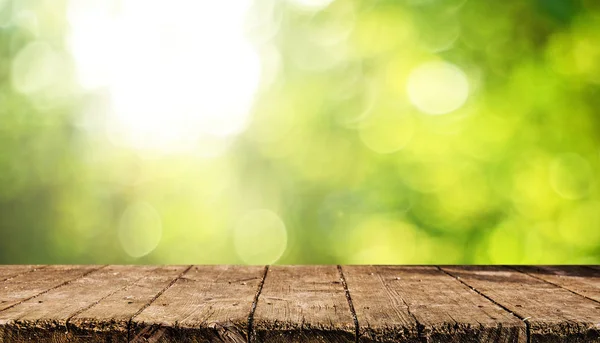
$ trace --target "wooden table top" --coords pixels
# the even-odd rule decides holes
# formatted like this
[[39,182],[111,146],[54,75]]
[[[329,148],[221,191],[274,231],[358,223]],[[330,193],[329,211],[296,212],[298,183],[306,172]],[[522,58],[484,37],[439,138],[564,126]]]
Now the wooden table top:
[[48,266],[9,265],[0,267],[0,342],[358,342],[600,342],[600,267],[590,266],[345,266],[136,266],[54,265]]

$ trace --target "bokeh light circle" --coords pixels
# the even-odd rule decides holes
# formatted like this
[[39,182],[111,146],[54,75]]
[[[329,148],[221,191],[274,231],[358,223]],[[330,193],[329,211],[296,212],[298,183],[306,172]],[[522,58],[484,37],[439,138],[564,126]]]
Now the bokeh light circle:
[[162,236],[162,223],[160,215],[150,204],[143,202],[136,202],[127,207],[120,220],[118,230],[118,237],[124,251],[131,257],[138,258],[146,255],[152,252],[158,245]]
[[451,63],[440,61],[429,61],[418,66],[409,74],[407,85],[407,92],[410,102],[422,112],[432,115],[436,115],[445,114],[454,111],[463,106],[469,95],[469,83],[465,74],[461,69]]
[[272,211],[264,209],[256,209],[248,212],[239,219],[234,229],[234,245],[237,255],[247,264],[271,264],[276,262],[283,254],[287,246],[287,231],[284,223],[277,214]]
[[13,60],[11,73],[13,86],[18,91],[25,94],[32,94],[54,86],[64,75],[59,75],[63,68],[64,63],[59,55],[49,44],[42,42],[33,42],[21,49]]
[[373,151],[380,154],[386,154],[393,153],[402,149],[411,141],[415,130],[415,126],[414,119],[410,115],[394,112],[379,115],[366,121],[359,131],[359,136],[364,145]]
[[550,168],[550,182],[554,191],[564,198],[569,199],[578,199],[587,195],[590,189],[592,181],[592,170],[588,162],[578,154],[569,153],[556,157],[553,161]]

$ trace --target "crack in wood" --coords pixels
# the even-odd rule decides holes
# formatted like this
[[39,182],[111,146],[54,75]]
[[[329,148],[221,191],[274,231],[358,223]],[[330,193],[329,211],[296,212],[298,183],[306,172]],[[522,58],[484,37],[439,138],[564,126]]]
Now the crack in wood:
[[261,280],[257,288],[257,291],[254,298],[248,318],[247,335],[247,339],[248,343],[252,343],[255,339],[253,330],[254,316],[259,299],[261,293],[266,279],[268,274],[269,266],[265,266],[263,275]]
[[30,297],[25,298],[1,310],[0,312],[6,311],[12,308],[25,302],[43,295],[51,291],[67,285],[73,282],[83,278],[92,273],[100,270],[107,267],[109,265],[105,265],[95,268],[83,273],[72,279],[70,279],[57,285],[47,289],[41,292]]
[[70,323],[73,318],[82,313],[90,309],[109,297],[118,292],[128,288],[129,287],[136,284],[136,283],[145,278],[145,276],[143,276],[128,284],[124,285],[124,286],[113,291],[107,294],[99,299],[84,307],[76,311],[67,318],[65,322],[65,327],[68,333]]
[[[131,342],[131,328],[132,320],[148,307],[176,282],[186,274],[194,265],[190,265],[185,269],[163,288],[154,296],[137,311],[129,318],[127,325],[127,338],[128,342]],[[160,331],[162,336],[164,330]]]
[[589,297],[583,294],[577,292],[571,289],[564,286],[539,277],[533,274],[519,269],[512,266],[507,265],[503,267],[505,267],[516,271],[517,272],[524,274],[528,276],[549,284],[559,288],[563,289],[572,293],[578,296],[580,296],[586,299],[594,302],[600,304],[600,301],[597,300]]
[[[65,342],[70,340],[92,342],[122,341],[133,342],[217,341],[243,343],[296,341],[341,342],[449,342],[470,341],[519,342],[600,341],[600,274],[591,267],[461,266],[382,266],[325,266],[179,266],[172,268],[148,266],[128,267],[124,273],[114,273],[103,266],[9,267],[0,271],[2,278],[11,277],[8,281],[0,281],[0,304],[8,307],[0,312],[0,341],[14,342],[45,341]],[[11,282],[14,274],[25,275]],[[32,273],[33,269],[46,269],[40,273]]]
[[[399,298],[405,306],[408,314],[414,321],[416,324],[417,333],[421,340],[425,342],[427,341],[427,336],[425,332],[425,326],[418,320],[416,316],[412,311],[409,305],[402,295],[397,298]],[[381,285],[390,299],[394,298],[393,297],[393,292],[383,278],[380,272],[375,268],[374,272]],[[394,310],[399,317],[400,314],[397,307],[394,307]]]
[[531,343],[531,331],[530,326],[528,322],[528,318],[523,317],[515,313],[505,306],[499,303],[492,298],[488,296],[462,280],[461,278],[443,269],[439,266],[436,266],[437,269],[451,277],[472,290],[478,294],[491,302],[504,310],[517,318],[524,322],[526,326],[526,342]]
[[340,277],[345,293],[346,299],[347,299],[350,311],[351,312],[355,327],[355,342],[357,343],[359,342],[360,328],[357,315],[353,304],[351,295],[344,275],[343,270],[341,265],[337,265],[337,267]]
[[0,282],[4,282],[9,281],[16,278],[26,274],[40,270],[41,270],[47,267],[48,266],[34,266],[27,270],[20,272],[17,273],[4,278],[5,279],[0,280]]

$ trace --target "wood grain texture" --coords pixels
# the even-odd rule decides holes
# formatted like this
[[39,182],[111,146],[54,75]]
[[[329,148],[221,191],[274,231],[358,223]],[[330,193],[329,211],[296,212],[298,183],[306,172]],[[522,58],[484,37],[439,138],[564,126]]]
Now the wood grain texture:
[[383,276],[372,266],[343,266],[342,268],[356,313],[359,325],[359,334],[361,341],[390,342],[400,341],[413,342],[420,342],[418,323],[408,309],[403,296],[394,289],[390,289]]
[[220,266],[0,266],[0,342],[91,342],[303,342],[461,342],[600,342],[600,268],[593,266],[514,266],[510,267],[490,266],[453,267],[413,266],[346,266],[283,266],[263,267]]
[[485,342],[527,342],[526,325],[522,321],[434,267],[376,266],[349,266],[343,268],[344,273],[360,325],[360,339],[364,342]]
[[446,271],[523,319],[529,324],[530,342],[600,342],[600,306],[595,302],[564,289],[511,269],[503,267],[484,267],[473,266],[469,267],[441,267]]
[[0,268],[0,283],[4,281],[8,280],[26,273],[34,271],[37,269],[43,269],[43,266],[29,265],[5,265]]
[[0,283],[0,311],[5,310],[33,297],[37,296],[53,288],[78,278],[100,267],[96,266],[50,266],[42,269],[37,269],[34,271],[21,273],[14,277]]
[[[84,330],[70,323],[71,318],[91,308],[104,299],[145,277],[157,267],[141,266],[110,266],[92,272],[69,283],[50,290],[36,297],[23,302],[15,306],[0,312],[0,323],[2,323],[2,333],[0,337],[11,342],[106,342],[105,332],[92,330]],[[119,331],[113,331],[117,336]],[[31,272],[28,276],[36,274]]]
[[600,303],[600,270],[582,266],[516,266],[513,268],[539,279],[543,280],[576,293]]
[[78,336],[87,336],[94,337],[99,341],[127,341],[130,320],[152,302],[155,298],[172,284],[189,266],[165,266],[146,270],[140,279],[113,293],[95,305],[71,318],[69,322],[71,330],[78,331]]
[[149,306],[132,320],[132,342],[247,342],[248,319],[258,287],[264,276],[264,267],[218,266],[195,266],[181,277]]
[[269,269],[254,314],[254,337],[257,342],[355,342],[355,329],[354,322],[340,277],[336,266],[274,266]]

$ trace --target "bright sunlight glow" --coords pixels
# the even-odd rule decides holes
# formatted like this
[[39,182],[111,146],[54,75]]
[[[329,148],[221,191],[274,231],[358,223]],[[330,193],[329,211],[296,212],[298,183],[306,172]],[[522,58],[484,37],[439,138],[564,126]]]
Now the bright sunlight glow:
[[204,142],[214,142],[215,138],[226,140],[245,129],[254,96],[260,82],[261,66],[257,51],[244,36],[244,20],[252,0],[220,1],[175,0],[167,2],[156,0],[71,0],[68,13],[70,26],[69,47],[76,62],[80,85],[89,90],[107,90],[110,112],[107,117],[107,131],[112,142],[144,150],[175,151],[195,149]]

